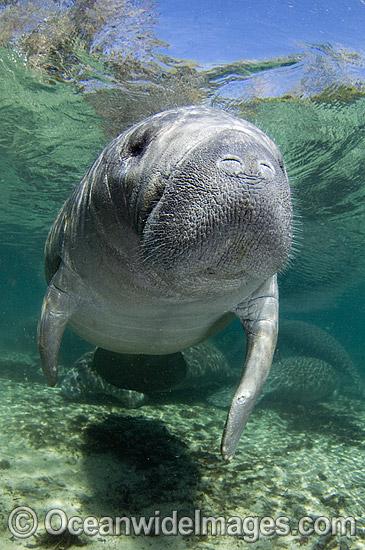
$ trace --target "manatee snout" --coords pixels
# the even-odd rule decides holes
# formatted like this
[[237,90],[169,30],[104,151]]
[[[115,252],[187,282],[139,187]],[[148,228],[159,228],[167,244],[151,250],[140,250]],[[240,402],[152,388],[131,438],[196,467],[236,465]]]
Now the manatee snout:
[[244,132],[226,129],[188,150],[176,165],[166,183],[159,199],[155,201],[146,220],[141,238],[143,254],[157,269],[176,273],[187,277],[189,273],[210,272],[235,278],[239,276],[251,277],[258,267],[263,277],[267,277],[278,270],[286,259],[290,250],[292,234],[292,221],[290,193],[282,159],[275,156],[262,144],[254,142]]

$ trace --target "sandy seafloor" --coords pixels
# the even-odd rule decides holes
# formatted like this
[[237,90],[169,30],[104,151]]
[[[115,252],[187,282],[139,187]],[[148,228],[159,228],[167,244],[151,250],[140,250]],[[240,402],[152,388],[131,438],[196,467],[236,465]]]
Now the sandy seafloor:
[[27,380],[27,372],[38,373],[37,358],[26,353],[3,351],[0,363],[1,426],[0,457],[1,492],[0,512],[2,523],[0,534],[0,550],[45,547],[61,550],[67,546],[64,541],[56,539],[47,546],[39,535],[23,540],[13,538],[7,526],[8,515],[14,507],[22,505],[33,507],[40,519],[40,535],[44,513],[53,508],[61,508],[70,516],[153,516],[158,509],[163,517],[177,510],[180,517],[192,515],[198,508],[204,516],[255,516],[289,516],[294,524],[301,516],[354,516],[358,518],[356,536],[311,536],[304,539],[297,535],[262,537],[256,542],[248,543],[236,536],[83,536],[75,542],[91,549],[210,549],[214,548],[291,549],[299,548],[347,550],[365,548],[365,470],[364,466],[365,402],[354,396],[339,396],[325,403],[305,407],[263,403],[256,408],[246,429],[234,460],[227,465],[220,459],[219,446],[226,413],[203,402],[151,404],[136,410],[124,410],[115,402],[67,403],[57,389],[46,388],[39,373],[39,382]]

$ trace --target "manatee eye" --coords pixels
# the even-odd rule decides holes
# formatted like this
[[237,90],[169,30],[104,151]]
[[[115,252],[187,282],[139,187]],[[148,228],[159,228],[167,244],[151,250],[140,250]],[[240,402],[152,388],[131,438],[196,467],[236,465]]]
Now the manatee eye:
[[147,145],[148,141],[147,136],[143,134],[140,139],[135,141],[130,144],[129,151],[128,151],[130,156],[140,156],[144,151]]
[[125,147],[121,150],[120,155],[123,160],[133,157],[141,157],[152,140],[154,135],[152,131],[148,129],[141,133],[138,131],[134,132],[130,137]]

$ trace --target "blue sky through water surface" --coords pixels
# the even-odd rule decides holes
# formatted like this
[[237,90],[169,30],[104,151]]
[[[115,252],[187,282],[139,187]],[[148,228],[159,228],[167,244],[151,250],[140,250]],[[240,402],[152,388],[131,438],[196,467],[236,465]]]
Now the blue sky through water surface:
[[267,59],[292,54],[300,49],[299,44],[329,43],[336,47],[345,47],[363,54],[365,31],[365,2],[361,0],[325,0],[321,2],[313,0],[193,0],[157,0],[157,8],[160,14],[156,30],[157,36],[170,44],[168,54],[177,58],[194,59],[203,65],[227,63],[243,59]]

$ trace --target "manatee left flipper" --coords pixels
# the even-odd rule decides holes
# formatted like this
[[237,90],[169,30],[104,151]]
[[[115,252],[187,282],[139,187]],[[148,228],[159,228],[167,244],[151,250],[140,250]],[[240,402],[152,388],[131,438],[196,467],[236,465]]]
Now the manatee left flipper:
[[267,378],[269,373],[276,345],[278,329],[278,291],[276,274],[259,287],[249,298],[245,303],[238,305],[235,311],[246,333],[247,341],[247,351],[241,380],[233,398],[226,422],[222,439],[221,452],[224,459],[228,461],[234,456],[240,437]]
[[62,289],[62,265],[52,278],[47,289],[42,305],[41,316],[38,326],[38,344],[42,368],[47,382],[50,386],[54,386],[57,382],[58,360],[59,349],[67,322],[79,304],[79,299],[73,295]]

